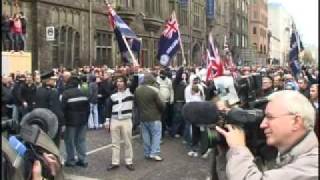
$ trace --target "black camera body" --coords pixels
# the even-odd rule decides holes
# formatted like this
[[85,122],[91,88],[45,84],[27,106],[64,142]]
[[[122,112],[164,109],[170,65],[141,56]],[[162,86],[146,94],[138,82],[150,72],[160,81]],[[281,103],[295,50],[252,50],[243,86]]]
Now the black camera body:
[[[6,120],[2,119],[2,127],[3,133],[8,133],[9,141],[2,135],[2,139],[5,140],[2,146],[2,152],[5,158],[5,162],[3,162],[2,166],[8,166],[3,169],[12,169],[12,174],[5,172],[1,172],[6,174],[3,179],[23,179],[28,180],[32,178],[32,168],[35,160],[39,160],[41,164],[42,170],[42,176],[47,179],[63,179],[62,171],[58,173],[60,178],[56,178],[52,176],[49,168],[43,157],[43,153],[54,154],[61,165],[60,156],[59,150],[54,143],[52,139],[57,133],[58,121],[56,115],[49,110],[44,108],[36,108],[31,112],[25,115],[22,119],[19,125],[15,120],[9,119]],[[15,178],[15,174],[20,174],[21,177]],[[11,139],[15,139],[14,144],[12,143]],[[25,148],[22,153],[21,147]],[[16,132],[13,134],[10,132]]]

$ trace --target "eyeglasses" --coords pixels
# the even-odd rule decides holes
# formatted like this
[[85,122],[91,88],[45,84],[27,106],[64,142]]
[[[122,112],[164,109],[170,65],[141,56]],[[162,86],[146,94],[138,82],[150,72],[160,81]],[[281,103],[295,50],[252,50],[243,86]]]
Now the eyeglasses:
[[294,116],[296,115],[291,113],[288,113],[280,115],[276,116],[273,116],[269,114],[266,114],[264,118],[268,120],[269,121],[282,117],[289,116]]

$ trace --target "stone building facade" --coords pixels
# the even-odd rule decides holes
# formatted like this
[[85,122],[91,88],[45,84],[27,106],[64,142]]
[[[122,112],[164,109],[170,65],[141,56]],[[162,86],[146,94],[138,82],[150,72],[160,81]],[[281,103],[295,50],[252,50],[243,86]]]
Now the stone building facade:
[[[12,0],[2,0],[3,14],[13,15],[16,11],[23,11],[27,19],[27,42],[26,51],[32,52],[33,69],[45,70],[62,65],[69,68],[73,68],[85,65],[106,65],[113,67],[121,64],[118,46],[106,15],[107,9],[103,0],[18,0],[18,9],[12,4]],[[204,50],[206,41],[206,0],[188,0],[186,4],[182,4],[180,0],[110,0],[110,2],[117,13],[131,28],[142,40],[142,48],[139,59],[140,66],[151,67],[157,64],[156,56],[158,43],[160,35],[163,29],[165,20],[171,15],[172,10],[175,10],[179,21],[185,56],[188,64],[201,64],[201,55]],[[46,41],[46,27],[53,26],[55,30],[55,41]],[[182,65],[182,55],[180,50],[172,63],[175,65]]]
[[271,50],[270,48],[270,58],[279,60],[279,64],[282,65],[287,65],[287,63],[289,59],[288,54],[289,56],[290,44],[290,38],[292,30],[292,25],[294,22],[291,16],[280,3],[269,3],[268,6],[268,26],[269,30],[274,38],[278,39],[278,42],[274,43],[274,41],[271,41],[270,44],[271,47],[276,47],[277,49],[272,48]]
[[269,54],[268,43],[268,7],[267,0],[253,0],[249,5],[249,27],[250,45],[255,51],[256,55],[256,59],[255,60],[257,64],[260,64],[265,65]]
[[237,65],[241,65],[248,64],[252,63],[252,54],[250,50],[251,50],[249,46],[249,35],[248,26],[249,22],[248,17],[249,13],[248,12],[249,0],[230,0],[229,3],[230,28],[229,35],[230,39],[230,43],[232,44],[231,48],[230,48],[233,55],[234,61],[235,61]]

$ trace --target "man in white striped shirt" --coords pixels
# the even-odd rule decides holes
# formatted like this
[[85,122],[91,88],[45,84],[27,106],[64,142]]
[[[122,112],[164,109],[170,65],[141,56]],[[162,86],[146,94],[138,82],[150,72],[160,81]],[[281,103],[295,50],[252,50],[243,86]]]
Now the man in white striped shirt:
[[107,106],[110,110],[111,114],[107,114],[107,118],[111,118],[111,124],[110,129],[112,141],[112,161],[111,165],[106,170],[113,170],[118,168],[120,164],[120,148],[121,134],[125,144],[125,158],[126,168],[132,171],[134,170],[133,161],[132,136],[132,119],[133,99],[133,95],[127,87],[125,82],[127,82],[125,77],[120,76],[116,80],[117,92],[111,95]]

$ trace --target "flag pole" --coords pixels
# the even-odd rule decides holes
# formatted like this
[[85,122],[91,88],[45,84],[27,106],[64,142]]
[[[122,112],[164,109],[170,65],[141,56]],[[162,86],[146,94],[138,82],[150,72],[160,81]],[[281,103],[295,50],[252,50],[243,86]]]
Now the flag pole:
[[[185,57],[184,50],[181,38],[181,36],[179,28],[178,27],[178,31],[177,29],[178,33],[180,46],[182,53],[183,62],[183,66],[185,66],[186,65],[186,61]],[[176,19],[178,25],[179,25],[178,21],[176,17],[175,11],[173,11],[174,18]]]
[[132,53],[131,48],[130,48],[128,43],[125,37],[126,36],[122,36],[123,41],[124,41],[126,46],[133,61],[133,65],[136,66],[140,65],[139,64],[135,58],[134,54]]

